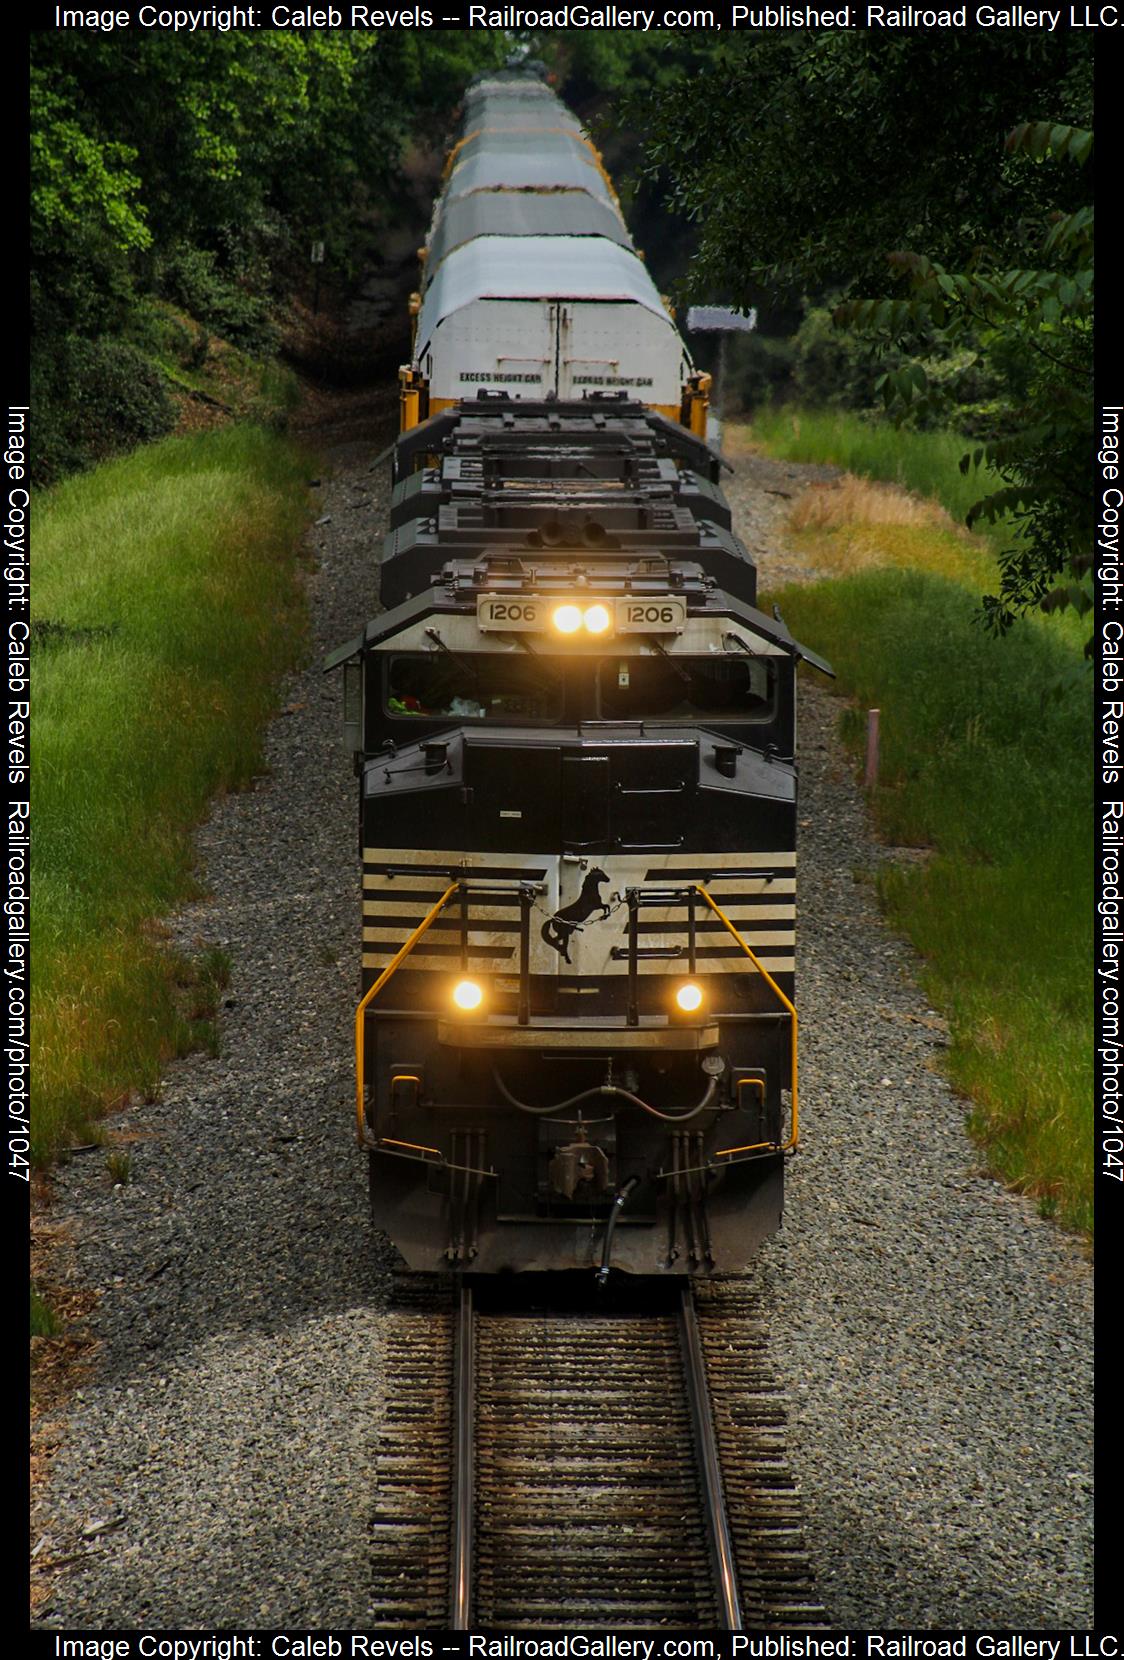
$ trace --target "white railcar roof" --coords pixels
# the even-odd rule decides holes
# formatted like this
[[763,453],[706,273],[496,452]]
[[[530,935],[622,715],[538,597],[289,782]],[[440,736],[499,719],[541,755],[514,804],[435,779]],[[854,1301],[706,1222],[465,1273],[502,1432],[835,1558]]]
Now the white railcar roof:
[[521,237],[602,237],[631,250],[630,236],[615,207],[590,195],[587,191],[557,190],[548,191],[479,191],[447,201],[435,222],[428,244],[425,284],[428,288],[443,260],[454,250],[481,236]]
[[582,144],[571,151],[528,151],[522,148],[489,150],[472,154],[452,169],[445,194],[445,201],[478,189],[582,189],[604,201],[613,202],[612,193],[589,151]]
[[419,349],[424,349],[442,320],[479,299],[509,299],[560,298],[633,302],[655,313],[674,327],[645,266],[635,254],[603,237],[522,237],[482,236],[453,251],[441,264],[425,294],[416,338]]
[[480,97],[466,97],[462,130],[466,133],[480,126],[501,122],[517,121],[526,125],[540,125],[560,126],[576,132],[582,131],[580,120],[565,105],[552,94],[544,89],[536,96],[513,95],[506,91],[490,92]]
[[466,110],[487,101],[508,101],[518,104],[545,103],[565,108],[552,90],[541,80],[524,77],[508,77],[494,76],[477,80],[466,89],[465,100]]
[[579,132],[561,130],[545,125],[496,126],[490,123],[465,135],[457,152],[456,165],[461,165],[470,156],[489,151],[533,150],[537,152],[568,155],[575,154],[584,159],[595,160],[592,147]]
[[520,131],[528,133],[563,131],[577,137],[584,135],[581,124],[559,103],[532,106],[528,105],[500,104],[491,102],[473,111],[463,124],[462,140],[479,131],[497,132]]

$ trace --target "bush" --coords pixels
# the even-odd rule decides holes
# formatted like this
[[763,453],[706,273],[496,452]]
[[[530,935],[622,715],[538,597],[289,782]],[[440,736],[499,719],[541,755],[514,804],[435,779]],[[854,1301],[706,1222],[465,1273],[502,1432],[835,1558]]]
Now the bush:
[[224,269],[216,253],[182,241],[172,245],[159,262],[155,275],[158,292],[219,333],[228,341],[253,355],[267,355],[277,347],[277,330],[269,314],[268,278],[263,261],[236,256],[232,269]]
[[[792,382],[795,400],[811,407],[858,410],[882,410],[885,404],[878,385],[880,378],[914,360],[915,355],[893,347],[877,353],[869,341],[834,323],[828,308],[810,308],[795,337]],[[950,403],[966,413],[956,415],[956,425],[968,431],[972,420],[1002,391],[1002,376],[972,341],[952,348],[937,334],[927,342],[928,355],[918,357],[930,386],[939,397],[918,402],[903,424],[921,431],[946,421]]]
[[58,341],[49,357],[41,346],[33,358],[31,380],[33,401],[39,413],[39,429],[33,457],[38,482],[45,483],[170,432],[178,416],[161,374],[140,349],[118,339],[69,336]]
[[751,413],[763,405],[782,401],[790,394],[795,353],[793,339],[752,333],[735,333],[727,338],[723,358],[725,384],[719,387],[725,415],[739,411]]

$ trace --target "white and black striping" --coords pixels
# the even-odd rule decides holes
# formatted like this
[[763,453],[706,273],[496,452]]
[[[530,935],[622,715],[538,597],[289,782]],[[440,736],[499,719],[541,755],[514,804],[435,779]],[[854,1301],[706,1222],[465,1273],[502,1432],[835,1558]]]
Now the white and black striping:
[[[791,851],[744,853],[591,856],[577,860],[558,854],[501,856],[436,849],[364,850],[363,893],[363,968],[382,969],[458,877],[487,890],[482,898],[469,897],[466,915],[459,898],[451,901],[411,952],[411,968],[445,969],[461,965],[466,936],[468,967],[478,972],[508,970],[519,964],[520,884],[537,887],[531,930],[531,972],[538,974],[624,975],[629,970],[626,958],[612,954],[628,943],[627,888],[657,884],[682,888],[703,883],[765,968],[775,976],[794,973],[796,901],[795,854]],[[701,898],[695,907],[696,958],[701,972],[756,972],[748,957]],[[643,907],[637,924],[642,947],[688,950],[688,908],[681,903]],[[666,973],[666,960],[640,959],[641,973]],[[554,941],[559,917],[567,918],[566,955]]]

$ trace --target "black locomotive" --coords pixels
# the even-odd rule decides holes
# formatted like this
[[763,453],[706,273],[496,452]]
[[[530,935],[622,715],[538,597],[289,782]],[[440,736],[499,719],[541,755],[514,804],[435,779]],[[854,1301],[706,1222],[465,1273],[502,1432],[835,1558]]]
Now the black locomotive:
[[392,522],[382,550],[381,613],[327,663],[345,670],[345,726],[361,786],[364,994],[356,1016],[358,1139],[369,1155],[373,1215],[412,1267],[495,1271],[576,1268],[678,1275],[740,1268],[780,1221],[783,1163],[798,1131],[795,929],[795,670],[800,657],[827,668],[755,605],[755,571],[718,486],[719,459],[705,441],[706,389],[629,240],[603,169],[571,116],[540,82],[502,76],[474,87],[427,246],[413,360],[402,372],[403,430],[396,446]]

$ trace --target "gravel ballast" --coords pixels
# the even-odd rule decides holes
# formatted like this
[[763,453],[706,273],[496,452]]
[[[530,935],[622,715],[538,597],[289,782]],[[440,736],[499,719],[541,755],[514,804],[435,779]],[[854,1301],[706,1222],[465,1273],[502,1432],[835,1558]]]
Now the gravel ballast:
[[[80,1156],[59,1172],[53,1220],[69,1233],[78,1278],[96,1290],[96,1365],[70,1409],[32,1529],[43,1559],[59,1563],[37,1623],[63,1628],[364,1627],[382,1334],[391,1258],[367,1232],[364,1166],[353,1142],[351,1036],[360,949],[355,783],[341,744],[339,679],[320,674],[322,652],[356,634],[374,608],[376,558],[388,510],[387,468],[371,469],[376,442],[335,446],[310,538],[320,565],[309,581],[314,643],[306,670],[287,685],[267,742],[268,773],[251,792],[223,800],[199,836],[200,870],[210,896],[176,921],[184,945],[221,945],[234,960],[218,1060],[195,1057],[170,1069],[161,1102],[129,1109],[133,1181],[112,1188],[102,1154]],[[755,1269],[776,1319],[772,1354],[790,1405],[790,1459],[804,1490],[821,1597],[835,1626],[1042,1628],[1091,1626],[1091,1273],[1078,1245],[986,1176],[964,1129],[965,1108],[938,1073],[944,1026],[915,985],[913,956],[881,923],[870,875],[881,857],[834,733],[837,704],[802,678],[799,1001],[803,1150],[791,1164],[784,1228]],[[824,470],[747,460],[727,488],[766,585],[803,574],[780,529],[788,498]]]

